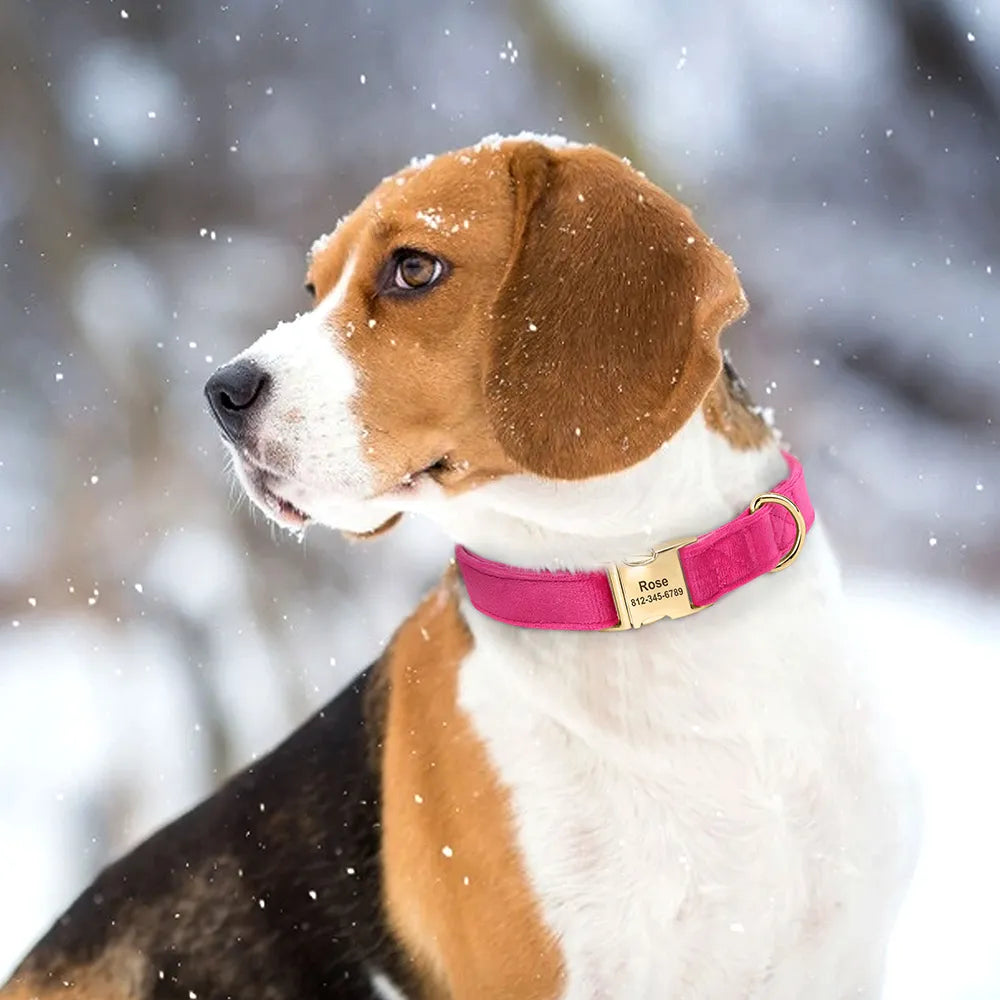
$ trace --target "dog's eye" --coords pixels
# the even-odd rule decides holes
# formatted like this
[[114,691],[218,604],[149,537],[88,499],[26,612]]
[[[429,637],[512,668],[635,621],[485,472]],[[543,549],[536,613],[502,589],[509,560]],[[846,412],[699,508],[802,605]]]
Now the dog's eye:
[[428,254],[415,251],[405,251],[397,259],[393,276],[393,284],[395,288],[406,290],[413,290],[426,288],[439,279],[443,272],[444,268],[442,261]]
[[304,286],[305,290],[310,297],[315,298],[316,294],[316,288],[313,282],[307,282]]

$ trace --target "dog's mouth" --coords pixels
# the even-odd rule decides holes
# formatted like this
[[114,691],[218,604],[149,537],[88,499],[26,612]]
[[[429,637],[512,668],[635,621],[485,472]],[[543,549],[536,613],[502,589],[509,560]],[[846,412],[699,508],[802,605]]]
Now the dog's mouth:
[[288,527],[298,529],[304,528],[311,520],[308,514],[268,486],[265,479],[259,487],[264,503],[276,520]]
[[431,481],[440,483],[442,477],[448,473],[454,467],[448,456],[444,455],[436,459],[424,466],[404,475],[400,481],[385,492],[387,496],[402,496],[416,492],[423,483]]
[[302,531],[312,519],[310,515],[286,496],[287,479],[262,464],[247,448],[243,448],[234,456],[241,474],[240,478],[250,498],[274,520],[283,526],[295,531]]
[[[270,519],[293,532],[300,533],[315,520],[314,515],[291,499],[292,495],[298,500],[303,491],[286,471],[272,468],[247,447],[231,447],[239,480],[253,503],[264,511]],[[396,485],[366,499],[371,500],[397,498],[419,494],[421,486],[440,482],[440,478],[454,467],[448,456],[441,456],[403,477]]]

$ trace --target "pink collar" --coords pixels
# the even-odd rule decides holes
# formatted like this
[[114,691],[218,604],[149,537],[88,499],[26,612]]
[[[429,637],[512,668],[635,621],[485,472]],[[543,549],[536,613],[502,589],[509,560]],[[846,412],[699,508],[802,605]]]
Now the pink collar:
[[784,451],[790,474],[770,492],[758,495],[734,520],[701,536],[676,540],[657,547],[644,556],[609,566],[606,570],[571,572],[521,569],[485,559],[456,545],[456,559],[472,604],[481,612],[501,622],[527,628],[562,630],[618,630],[639,627],[665,617],[679,618],[709,606],[728,593],[766,573],[786,568],[797,556],[815,517],[805,484],[802,466],[792,455]]

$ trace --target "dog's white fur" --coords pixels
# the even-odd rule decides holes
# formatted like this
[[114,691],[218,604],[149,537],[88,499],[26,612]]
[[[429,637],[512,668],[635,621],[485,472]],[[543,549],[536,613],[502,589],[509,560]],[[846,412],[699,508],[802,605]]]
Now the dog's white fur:
[[[461,670],[461,699],[512,793],[527,868],[565,955],[568,981],[565,999],[682,997],[790,1000],[878,996],[886,938],[913,858],[899,820],[905,777],[879,742],[881,729],[864,686],[864,668],[846,648],[837,566],[819,524],[815,526],[793,571],[763,578],[729,596],[716,608],[679,623],[666,622],[626,635],[518,631],[464,608],[476,645]],[[643,552],[631,526],[646,523],[657,542],[706,529],[728,520],[786,474],[778,449],[737,454],[697,415],[651,459],[619,475],[576,485],[559,484],[547,506],[535,490],[525,496],[534,524],[504,519],[493,537],[494,516],[457,524],[483,549],[526,556],[540,548],[554,565]],[[496,485],[510,505],[516,484]],[[563,495],[577,491],[584,503],[576,510]]]
[[350,256],[335,286],[313,310],[267,332],[235,359],[255,362],[272,380],[271,396],[254,433],[256,444],[252,453],[247,449],[236,453],[235,469],[245,490],[271,517],[277,513],[261,492],[259,478],[263,474],[267,486],[321,523],[361,534],[374,530],[396,511],[391,505],[383,516],[384,502],[370,500],[376,478],[366,458],[365,436],[351,408],[360,380],[347,355],[335,345],[355,333],[340,315],[355,268],[355,258]]
[[[865,683],[865,662],[849,649],[850,619],[841,602],[838,570],[820,524],[815,525],[794,568],[752,582],[703,614],[621,635],[535,631],[507,627],[462,604],[476,644],[460,671],[460,700],[510,791],[520,846],[545,919],[561,943],[568,977],[564,1000],[694,998],[837,999],[878,996],[887,935],[913,862],[905,775],[886,746]],[[707,427],[700,411],[651,457],[618,474],[570,483],[516,475],[450,499],[429,479],[406,492],[370,495],[378,476],[367,464],[364,435],[351,410],[360,377],[336,343],[348,335],[337,314],[350,273],[349,265],[335,290],[310,314],[272,331],[243,354],[274,373],[274,385],[258,436],[277,436],[290,462],[281,472],[281,494],[332,527],[369,531],[400,509],[423,513],[480,555],[524,566],[592,567],[645,552],[654,543],[706,531],[730,519],[787,474],[776,442],[759,451],[739,451]]]

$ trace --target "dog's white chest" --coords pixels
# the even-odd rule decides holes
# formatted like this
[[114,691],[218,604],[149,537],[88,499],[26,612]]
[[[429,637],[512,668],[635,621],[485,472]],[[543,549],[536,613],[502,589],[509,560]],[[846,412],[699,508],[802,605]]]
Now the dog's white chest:
[[567,976],[565,1000],[683,998],[795,1000],[876,995],[887,923],[892,918],[902,878],[895,803],[874,754],[867,712],[836,663],[817,665],[825,637],[813,629],[809,646],[793,617],[761,618],[758,603],[736,594],[712,624],[706,615],[670,636],[671,623],[623,636],[550,634],[543,640],[473,616],[477,647],[462,667],[461,698],[511,794],[520,846],[544,917],[561,943]]

